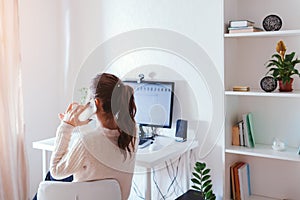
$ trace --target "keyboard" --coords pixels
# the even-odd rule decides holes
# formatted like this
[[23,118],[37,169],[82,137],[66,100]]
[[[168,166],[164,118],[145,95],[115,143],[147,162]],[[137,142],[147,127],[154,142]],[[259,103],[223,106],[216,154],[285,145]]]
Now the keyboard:
[[140,137],[139,142],[139,148],[143,148],[151,144],[153,141],[152,139],[147,139],[149,138],[145,139],[141,139]]

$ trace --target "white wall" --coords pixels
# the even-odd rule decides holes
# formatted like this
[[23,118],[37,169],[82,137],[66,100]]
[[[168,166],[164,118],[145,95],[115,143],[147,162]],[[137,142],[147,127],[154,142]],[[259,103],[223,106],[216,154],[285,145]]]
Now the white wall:
[[[218,0],[207,1],[203,0],[197,0],[185,1],[181,0],[127,1],[107,0],[95,1],[91,0],[87,1],[71,0],[62,2],[56,1],[32,1],[25,3],[21,3],[21,27],[24,89],[25,115],[27,137],[26,138],[30,164],[31,192],[33,194],[41,177],[41,152],[31,149],[31,142],[37,140],[53,136],[58,122],[57,113],[61,111],[72,98],[77,76],[83,63],[93,50],[106,40],[125,32],[143,28],[167,29],[185,36],[199,45],[209,56],[219,74],[215,74],[216,78],[223,80],[223,36],[222,3]],[[217,144],[205,159],[212,170],[215,190],[221,198],[223,187],[223,133],[219,138],[215,138]],[[213,111],[211,105],[198,115],[209,121]],[[155,64],[163,63],[167,66],[172,61],[169,55],[155,61]],[[209,100],[209,92],[206,88],[204,99]],[[200,84],[205,85],[205,77],[201,77]],[[137,66],[148,64],[143,59]],[[191,79],[196,80],[192,73]],[[219,103],[223,104],[221,98]]]
[[36,191],[38,184],[42,179],[42,168],[41,151],[32,149],[32,142],[54,136],[56,128],[59,122],[57,116],[60,111],[60,88],[62,84],[61,70],[63,68],[61,55],[64,50],[62,48],[61,15],[61,8],[60,1],[49,1],[30,0],[26,1],[20,1],[20,14],[21,48],[23,80],[24,105],[25,117],[26,144],[29,164],[30,184],[30,199]]
[[[214,63],[221,79],[223,79],[223,38],[222,4],[219,0],[208,1],[200,0],[186,1],[179,0],[151,1],[124,1],[108,0],[106,1],[85,1],[84,4],[80,1],[72,1],[70,6],[71,32],[71,43],[75,48],[70,48],[70,69],[73,75],[69,77],[70,82],[76,82],[74,74],[79,73],[81,65],[96,48],[105,41],[113,37],[117,37],[125,32],[145,28],[165,29],[174,31],[187,37],[199,44],[209,56]],[[222,196],[223,184],[223,137],[221,137],[214,149],[204,158],[212,169],[216,193]],[[143,55],[143,52],[137,52],[141,54],[135,57],[133,53],[124,56],[113,63],[112,67],[118,63],[128,63],[119,67],[137,67],[148,64],[163,64],[169,68],[173,58],[167,56],[159,58],[152,55],[156,60],[149,63],[145,60],[150,59]],[[211,113],[210,107],[206,107],[199,115],[208,120]],[[197,74],[192,74],[189,80],[193,80],[197,78]],[[127,69],[123,69],[118,72],[123,75]],[[103,70],[107,66],[99,66],[99,71]],[[103,58],[99,57],[99,63],[104,63]],[[118,45],[127,45],[126,42]],[[87,73],[85,69],[81,73]],[[221,98],[219,103],[223,104]],[[127,62],[119,61],[123,59]],[[218,78],[218,73],[215,77]],[[134,42],[134,40],[127,43]],[[202,99],[199,98],[200,103]]]

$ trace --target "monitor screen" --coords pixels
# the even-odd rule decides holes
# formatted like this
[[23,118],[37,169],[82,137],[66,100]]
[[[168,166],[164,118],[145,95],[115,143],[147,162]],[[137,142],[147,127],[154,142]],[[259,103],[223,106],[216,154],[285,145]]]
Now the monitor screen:
[[134,96],[137,109],[135,119],[138,124],[144,126],[149,126],[167,128],[171,128],[172,122],[173,100],[174,82],[149,81],[144,81],[140,83],[136,81],[124,81],[124,84],[129,85],[134,89]]

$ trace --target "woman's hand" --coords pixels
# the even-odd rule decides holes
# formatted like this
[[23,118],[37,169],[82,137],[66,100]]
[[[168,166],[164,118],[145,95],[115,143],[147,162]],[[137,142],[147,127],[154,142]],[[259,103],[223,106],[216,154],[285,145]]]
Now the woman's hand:
[[80,105],[77,103],[71,103],[68,107],[65,113],[60,113],[59,116],[60,120],[64,121],[66,123],[71,125],[75,127],[78,126],[80,126],[88,124],[88,123],[92,120],[88,119],[84,121],[80,121],[78,117],[87,107],[88,109],[89,103],[85,104],[87,105]]

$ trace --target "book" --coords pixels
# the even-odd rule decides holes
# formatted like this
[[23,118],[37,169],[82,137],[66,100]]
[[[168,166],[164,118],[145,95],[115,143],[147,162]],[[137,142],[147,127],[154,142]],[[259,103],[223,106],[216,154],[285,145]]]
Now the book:
[[244,138],[244,125],[242,120],[238,122],[239,128],[240,146],[244,146],[245,145]]
[[238,124],[236,124],[232,126],[232,145],[236,146],[240,146],[240,132],[239,128],[240,129]]
[[255,140],[254,135],[253,120],[253,115],[250,111],[247,115],[247,121],[248,119],[247,123],[249,128],[250,138],[249,136],[251,146],[254,147],[255,147]]
[[230,181],[231,185],[230,183],[231,187],[231,198],[234,200],[236,199],[236,195],[235,190],[236,186],[235,188],[235,182],[234,169],[239,163],[240,162],[237,162],[233,163],[230,167]]
[[230,21],[229,22],[229,26],[232,27],[238,27],[253,26],[254,24],[254,22],[247,20],[232,20]]
[[250,87],[248,86],[233,86],[233,91],[250,91]]
[[238,164],[233,167],[234,184],[235,188],[235,199],[233,200],[241,200],[241,196],[240,183],[238,172],[238,169],[244,165],[246,163],[242,162],[238,162]]
[[243,114],[242,117],[244,125],[244,134],[245,146],[248,147],[252,147],[250,146],[249,135],[249,129],[247,123],[247,114]]
[[255,147],[254,129],[253,126],[253,116],[251,112],[250,112],[242,115],[243,120],[244,124],[244,134],[245,142],[245,146],[253,148],[254,147]]
[[264,30],[262,29],[257,27],[249,26],[247,27],[243,27],[235,28],[229,27],[228,29],[229,33],[238,33],[253,32],[260,32]]
[[251,193],[250,178],[250,172],[249,165],[248,163],[244,163],[244,165],[243,165],[238,168],[238,172],[240,188],[240,194],[241,200],[246,200],[250,197]]

